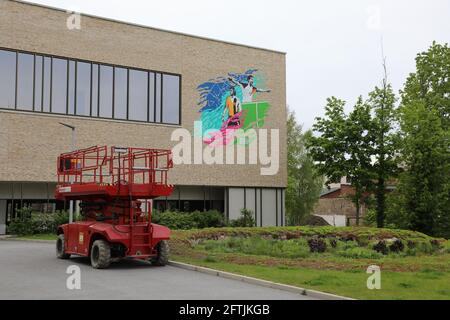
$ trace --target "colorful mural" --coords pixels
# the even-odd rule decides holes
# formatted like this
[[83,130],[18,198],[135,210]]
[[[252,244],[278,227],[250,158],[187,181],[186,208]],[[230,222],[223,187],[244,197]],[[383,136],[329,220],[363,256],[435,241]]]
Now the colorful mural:
[[225,77],[220,77],[208,81],[198,86],[200,97],[199,103],[202,123],[202,135],[204,143],[209,144],[225,145],[231,143],[237,143],[234,134],[236,130],[241,129],[245,131],[249,129],[254,129],[263,127],[270,108],[269,102],[263,101],[258,101],[259,95],[270,92],[270,90],[265,88],[265,81],[263,76],[259,73],[257,69],[250,69],[243,73],[230,73]]

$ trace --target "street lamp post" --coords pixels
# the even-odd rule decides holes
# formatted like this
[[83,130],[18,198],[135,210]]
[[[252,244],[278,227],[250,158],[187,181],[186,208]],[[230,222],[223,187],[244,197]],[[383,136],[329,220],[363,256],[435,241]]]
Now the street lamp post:
[[[72,141],[71,145],[72,151],[75,151],[76,149],[76,127],[65,123],[59,122],[59,124],[60,124],[70,129],[71,129],[72,135]],[[69,223],[72,223],[73,221],[73,213],[74,205],[73,200],[70,200],[69,203]],[[71,175],[70,178],[69,182],[72,183],[73,181],[73,179]]]

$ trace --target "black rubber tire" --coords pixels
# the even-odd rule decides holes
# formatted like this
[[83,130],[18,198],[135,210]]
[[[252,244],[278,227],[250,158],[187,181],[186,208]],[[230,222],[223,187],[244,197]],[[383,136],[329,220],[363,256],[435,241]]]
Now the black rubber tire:
[[71,255],[66,253],[65,254],[65,250],[64,246],[65,242],[64,234],[59,234],[57,239],[56,242],[56,254],[57,258],[62,259],[69,259]]
[[91,260],[91,265],[93,268],[100,269],[104,269],[109,267],[111,263],[111,252],[110,245],[107,241],[103,240],[96,240],[93,244],[91,250],[90,258]]
[[169,261],[169,252],[170,254],[169,244],[167,240],[163,240],[158,243],[156,248],[157,250],[157,256],[151,259],[151,263],[154,265],[159,266],[165,266]]

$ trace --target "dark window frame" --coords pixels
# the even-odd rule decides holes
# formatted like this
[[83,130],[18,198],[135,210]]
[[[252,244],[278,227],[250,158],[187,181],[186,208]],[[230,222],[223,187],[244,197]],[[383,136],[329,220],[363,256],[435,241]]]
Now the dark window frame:
[[[27,112],[47,114],[53,114],[86,118],[95,118],[109,120],[129,121],[132,122],[178,126],[182,126],[182,75],[170,72],[165,72],[149,69],[119,65],[88,60],[68,57],[38,52],[34,52],[3,47],[0,46],[0,50],[11,52],[15,53],[16,59],[15,58],[16,67],[14,95],[15,94],[14,109],[4,108],[0,106],[0,109],[11,110],[17,110],[18,62],[18,53],[29,54],[33,55],[33,97],[32,110],[19,110],[22,112]],[[101,83],[100,72],[101,66],[113,67],[113,81],[116,68],[123,68],[127,70],[127,110],[126,119],[114,119],[115,110],[114,99],[114,84],[113,88],[112,118],[100,117],[100,81]],[[66,61],[67,69],[69,69],[69,65],[71,61],[75,62],[75,76],[74,83],[75,89],[74,114],[69,114],[69,97],[68,93],[69,87],[66,82],[66,113],[58,113],[53,111],[53,59],[61,59]],[[131,70],[142,71],[147,73],[147,119],[141,120],[129,120],[129,102],[130,96],[129,91],[130,87],[129,82],[129,74]],[[178,77],[179,81],[179,112],[178,123],[167,123],[163,122],[164,105],[163,104],[163,83],[164,75],[169,75]],[[90,79],[91,77],[89,104],[90,108],[89,115],[76,115],[76,106],[77,66],[78,62],[83,62],[91,65]],[[41,103],[40,110],[36,110],[35,105],[35,99],[36,81],[35,77],[36,59],[37,56],[42,57],[42,71],[41,80]],[[50,62],[50,74],[48,93],[48,111],[44,111],[44,95],[46,94],[44,69],[45,67],[45,58],[48,58]],[[93,65],[97,65],[98,76],[97,77],[97,115],[92,115],[93,105]],[[154,80],[154,86],[153,91],[154,107],[153,121],[150,117],[150,103],[151,91],[150,78],[153,74]],[[159,106],[156,102],[157,92],[157,74],[160,75],[159,93],[160,97]],[[160,107],[159,122],[156,116],[156,107]],[[67,82],[69,82],[70,72],[66,71]]]

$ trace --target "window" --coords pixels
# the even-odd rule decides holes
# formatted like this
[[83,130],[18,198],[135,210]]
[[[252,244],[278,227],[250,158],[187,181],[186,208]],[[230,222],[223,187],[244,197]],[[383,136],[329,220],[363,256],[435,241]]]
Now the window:
[[156,100],[155,90],[156,86],[155,77],[155,73],[151,72],[149,74],[149,90],[148,88],[149,96],[149,117],[148,117],[150,122],[155,122]]
[[43,85],[43,100],[42,111],[45,112],[50,112],[50,101],[51,94],[50,96],[51,89],[50,91],[51,83],[51,58],[47,57],[44,57],[44,64]]
[[76,85],[76,115],[90,116],[90,105],[91,71],[91,64],[82,62],[77,62],[77,69],[76,76],[77,80]]
[[43,76],[43,57],[41,56],[35,56],[34,77],[35,86],[34,95],[34,110],[37,111],[42,111],[42,86],[43,80],[42,82]]
[[180,124],[181,77],[177,75],[125,67],[108,65],[87,61],[29,53],[13,50],[0,50],[0,109],[14,109],[28,111],[104,118],[145,122],[171,124]]
[[139,121],[148,121],[147,115],[148,111],[148,73],[146,72],[135,70],[130,70],[129,77],[129,119]]
[[68,95],[68,101],[67,99],[68,105],[68,114],[74,115],[75,113],[75,88],[76,70],[75,72],[76,66],[76,62],[74,61],[69,61],[68,76],[68,87],[67,91]]
[[15,109],[15,90],[16,68],[16,53],[8,51],[0,50],[0,107],[2,108]]
[[128,89],[127,82],[127,69],[115,67],[114,70],[114,119],[127,119],[127,93]]
[[17,109],[24,110],[33,110],[33,89],[34,67],[34,55],[18,53],[18,62],[17,71],[18,75],[17,82]]
[[108,66],[100,65],[99,88],[100,92],[99,97],[99,116],[105,118],[112,118],[113,91],[113,68]]
[[67,100],[67,92],[68,70],[68,61],[63,59],[53,58],[51,68],[52,72],[51,77],[52,77],[51,104],[51,112],[61,114],[66,114]]
[[162,80],[163,88],[163,109],[163,117],[162,122],[170,124],[179,124],[180,102],[180,80],[178,76],[168,75],[163,75],[163,82]]
[[92,71],[91,75],[92,83],[92,89],[91,110],[91,117],[98,117],[98,103],[99,93],[98,86],[99,70],[99,66],[96,64],[92,64]]
[[155,111],[155,122],[161,122],[161,113],[162,109],[161,100],[161,74],[157,73],[155,79],[156,82],[155,87],[155,106],[156,104]]

